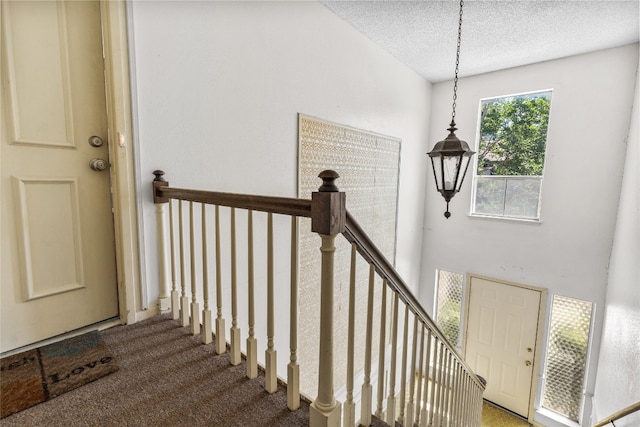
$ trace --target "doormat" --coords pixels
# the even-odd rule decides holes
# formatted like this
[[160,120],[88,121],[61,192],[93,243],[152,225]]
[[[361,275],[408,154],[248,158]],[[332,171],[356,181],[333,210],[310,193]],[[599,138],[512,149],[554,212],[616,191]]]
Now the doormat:
[[95,330],[88,333],[35,349],[27,351],[0,359],[0,419],[79,387],[118,370],[117,363],[109,351],[99,331]]

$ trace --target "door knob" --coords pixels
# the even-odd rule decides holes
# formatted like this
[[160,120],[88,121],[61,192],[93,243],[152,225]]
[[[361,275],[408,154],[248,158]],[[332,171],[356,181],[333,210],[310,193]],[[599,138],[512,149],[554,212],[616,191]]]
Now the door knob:
[[526,362],[525,360],[525,365],[527,366],[531,366],[532,362],[531,364],[531,361],[527,360]]
[[108,166],[108,162],[104,159],[94,158],[89,163],[90,168],[95,171],[101,171],[105,170]]

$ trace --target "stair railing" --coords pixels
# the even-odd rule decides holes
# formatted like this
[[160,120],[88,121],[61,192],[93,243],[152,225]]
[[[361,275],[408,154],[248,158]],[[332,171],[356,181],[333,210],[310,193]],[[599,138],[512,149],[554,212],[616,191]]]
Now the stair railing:
[[[238,322],[238,287],[236,210],[246,210],[246,275],[248,334],[245,347],[247,378],[257,377],[257,339],[255,335],[255,295],[254,212],[266,212],[266,311],[265,390],[273,394],[277,389],[277,353],[275,347],[274,215],[290,217],[291,228],[290,241],[291,268],[289,302],[289,363],[287,367],[287,407],[295,411],[300,405],[300,369],[297,361],[298,287],[298,217],[311,218],[311,229],[321,237],[321,263],[318,387],[317,396],[310,406],[310,423],[311,427],[371,425],[373,412],[391,425],[448,426],[476,427],[480,425],[484,385],[456,352],[410,291],[390,262],[385,258],[346,209],[345,196],[335,185],[338,173],[324,170],[319,176],[324,182],[310,200],[214,192],[170,187],[161,170],[154,171],[153,196],[156,209],[161,290],[160,305],[194,335],[201,335],[203,343],[209,344],[215,334],[217,355],[227,352],[224,312],[225,290],[230,287],[232,325],[230,329],[229,352],[231,365],[241,364],[241,332]],[[335,239],[341,233],[351,245],[351,260],[346,391],[344,413],[334,394],[333,304]],[[355,306],[356,260],[359,256],[369,264],[364,365],[360,404],[360,419],[356,420],[354,394],[354,358],[355,312],[362,309]],[[221,207],[229,210],[230,283],[223,285],[221,241]],[[378,349],[377,356],[373,350],[373,315],[376,278],[382,279]],[[215,234],[215,323],[209,291],[209,242]],[[376,357],[378,362],[377,379],[372,371],[372,363]],[[400,312],[403,319],[402,337],[398,328]],[[207,231],[213,213],[214,233]],[[376,406],[373,400],[373,385],[377,385]]]
[[[390,332],[393,342],[392,346],[389,393],[387,400],[386,422],[392,426],[396,420],[402,425],[413,426],[415,422],[422,426],[480,426],[482,406],[482,393],[485,387],[445,337],[410,291],[406,284],[392,265],[366,234],[351,214],[347,212],[344,236],[353,246],[352,258],[356,251],[370,266],[370,284],[374,274],[383,279],[384,286],[393,292],[392,327]],[[396,349],[398,305],[400,301],[404,306],[402,361],[399,403],[399,414],[395,417],[395,380],[396,363],[395,354]],[[369,425],[371,412],[369,403],[370,387],[367,380],[370,372],[370,365],[365,364],[365,380],[362,391],[363,401],[360,424]],[[418,381],[416,390],[416,378],[422,378],[423,367],[427,379],[431,368],[431,381]],[[410,314],[413,318],[413,330],[410,345],[408,339]],[[377,415],[382,416],[380,403],[383,399],[379,386]],[[345,410],[352,410],[353,405],[349,400],[351,393],[348,389]],[[407,378],[407,350],[411,351],[410,357],[409,382]],[[385,354],[381,349],[379,356],[379,366],[383,366]],[[367,338],[371,333],[370,315],[367,317]],[[346,425],[350,425],[354,415],[345,415]],[[365,351],[366,360],[371,359],[369,346]],[[367,312],[373,311],[371,301]],[[371,285],[369,291],[370,300],[373,292]],[[408,384],[409,397],[405,391]],[[383,324],[380,335],[384,335]],[[353,357],[351,350],[347,357]],[[420,347],[416,346],[419,337]],[[425,338],[427,348],[424,352]],[[349,371],[348,378],[354,374]]]
[[640,401],[632,404],[625,408],[594,424],[593,427],[603,427],[609,425],[615,426],[614,422],[636,412],[640,410]]

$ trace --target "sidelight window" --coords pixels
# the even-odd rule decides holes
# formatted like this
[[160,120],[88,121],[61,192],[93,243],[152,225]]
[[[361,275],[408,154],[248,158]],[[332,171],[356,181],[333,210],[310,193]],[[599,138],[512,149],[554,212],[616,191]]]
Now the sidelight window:
[[592,302],[555,295],[552,302],[550,327],[547,347],[545,380],[543,393],[542,406],[571,420],[578,422],[581,409],[587,358],[587,353],[592,313]]
[[459,350],[461,348],[460,341],[461,308],[464,276],[463,274],[455,273],[442,270],[437,270],[437,276],[435,318],[437,325],[451,344]]

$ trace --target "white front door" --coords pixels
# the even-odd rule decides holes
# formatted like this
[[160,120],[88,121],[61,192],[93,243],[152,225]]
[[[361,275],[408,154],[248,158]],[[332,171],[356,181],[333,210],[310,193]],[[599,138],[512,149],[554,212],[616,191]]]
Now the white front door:
[[[100,6],[98,2],[6,1],[1,2],[2,42],[1,90],[2,110],[0,189],[1,241],[1,298],[0,351],[6,351],[119,315],[118,304],[113,219],[108,162],[108,146]],[[89,164],[94,159],[106,160],[97,167],[107,165],[105,170],[92,170]]]
[[487,380],[487,386],[483,397],[488,400],[526,418],[529,416],[535,360],[538,323],[541,300],[541,291],[521,287],[477,277],[471,276],[470,280],[468,313],[466,323],[466,336],[465,359],[472,369]]

